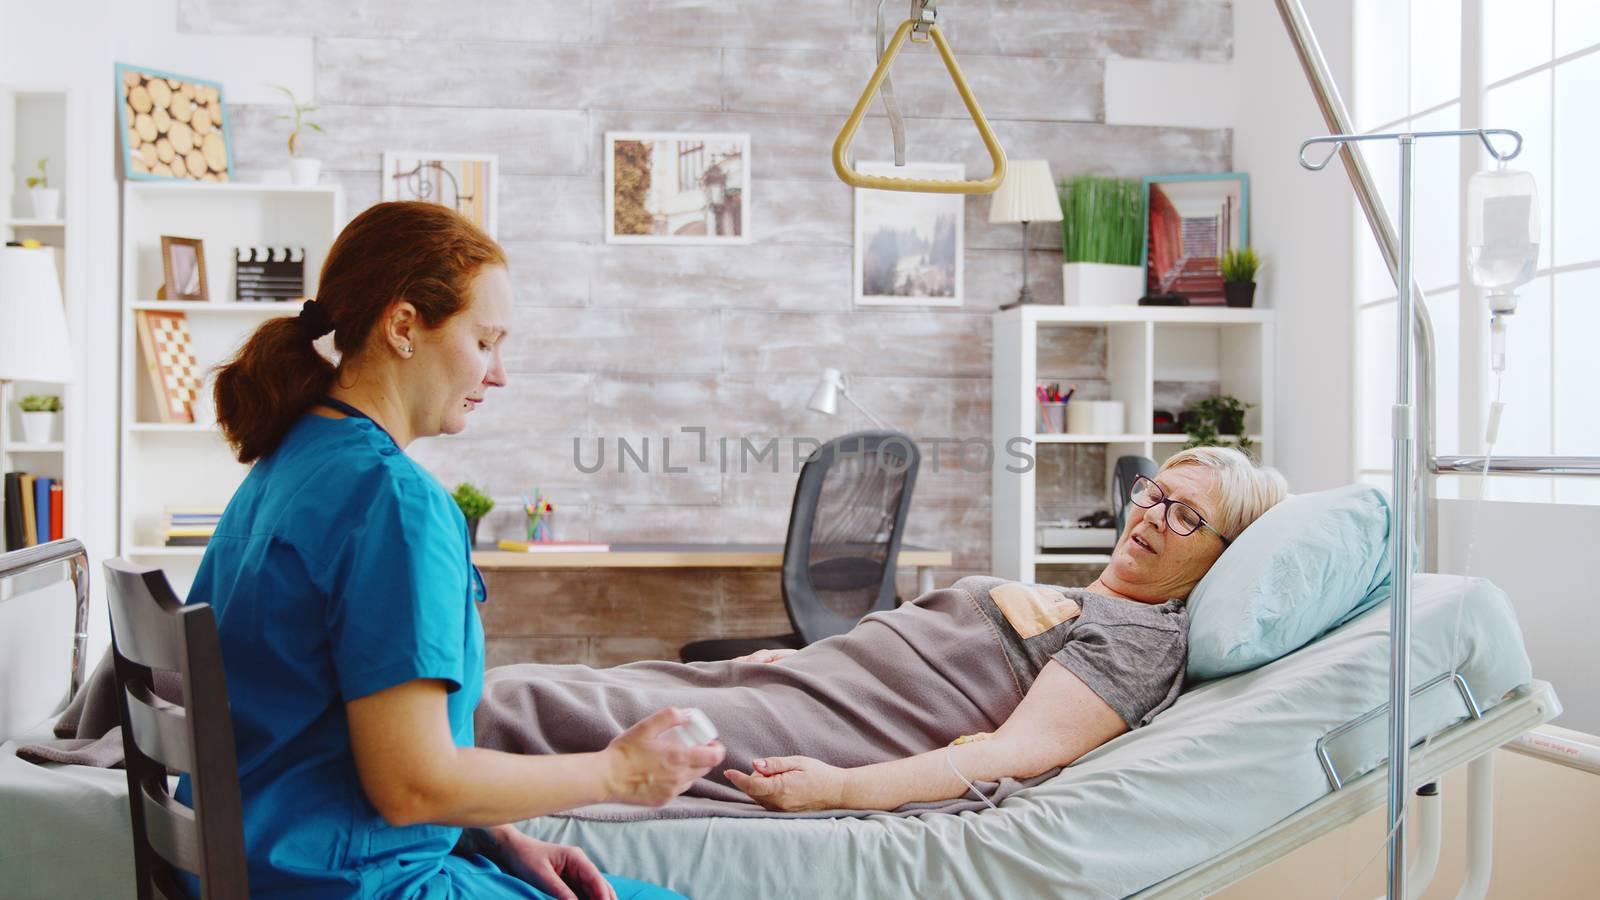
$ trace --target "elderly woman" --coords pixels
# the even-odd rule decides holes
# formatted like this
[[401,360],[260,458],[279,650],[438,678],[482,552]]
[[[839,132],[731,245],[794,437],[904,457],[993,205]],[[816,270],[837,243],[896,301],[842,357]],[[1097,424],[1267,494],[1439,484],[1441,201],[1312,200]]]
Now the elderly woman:
[[[1187,651],[1185,599],[1234,537],[1287,494],[1283,478],[1232,449],[1199,448],[1176,454],[1153,479],[1140,478],[1131,497],[1141,514],[1131,516],[1108,565],[1086,589],[1058,589],[972,576],[889,612],[870,615],[851,632],[798,650],[767,651],[724,663],[642,662],[603,671],[576,666],[515,666],[489,672],[477,723],[484,744],[521,752],[575,752],[599,745],[647,709],[664,704],[701,707],[718,726],[731,768],[690,788],[688,795],[721,800],[752,800],[774,811],[895,810],[910,804],[961,798],[971,782],[1030,778],[1068,764],[1125,731],[1140,727],[1174,702],[1181,687]],[[535,720],[563,723],[559,734],[526,727]]]

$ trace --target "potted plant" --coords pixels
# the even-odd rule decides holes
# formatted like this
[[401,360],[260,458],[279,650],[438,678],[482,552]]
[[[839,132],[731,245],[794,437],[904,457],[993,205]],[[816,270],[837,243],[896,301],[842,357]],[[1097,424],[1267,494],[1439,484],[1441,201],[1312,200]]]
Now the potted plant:
[[288,149],[291,159],[291,176],[294,184],[304,186],[315,185],[319,179],[321,159],[300,157],[302,129],[308,129],[320,133],[325,133],[320,125],[305,117],[318,108],[313,104],[300,102],[289,88],[281,85],[271,85],[286,96],[292,108],[292,113],[278,116],[279,121],[291,121],[293,125],[287,140]]
[[[1206,398],[1196,403],[1184,413],[1180,420],[1189,437],[1183,449],[1204,446],[1232,446],[1253,457],[1255,453],[1253,442],[1246,433],[1245,422],[1246,412],[1255,405],[1249,404],[1231,395],[1219,395]],[[1237,438],[1232,444],[1224,439],[1230,436]]]
[[39,159],[36,164],[37,175],[26,177],[26,185],[29,189],[35,218],[43,220],[54,220],[59,216],[60,190],[49,187],[46,168],[49,158],[45,157]]
[[468,483],[462,483],[457,485],[452,496],[466,519],[469,533],[469,540],[472,546],[477,546],[477,534],[479,523],[494,507],[494,501],[478,488]]
[[51,441],[56,420],[62,408],[59,397],[52,395],[28,395],[19,402],[24,439],[29,444],[46,444]]
[[1143,186],[1141,181],[1084,175],[1061,181],[1063,250],[1063,303],[1071,305],[1133,305],[1144,292],[1144,278],[1140,262],[1143,233]]
[[1253,298],[1256,287],[1255,277],[1261,265],[1260,260],[1253,248],[1247,246],[1243,248],[1229,250],[1217,259],[1223,279],[1224,296],[1228,307],[1248,308],[1253,305]]

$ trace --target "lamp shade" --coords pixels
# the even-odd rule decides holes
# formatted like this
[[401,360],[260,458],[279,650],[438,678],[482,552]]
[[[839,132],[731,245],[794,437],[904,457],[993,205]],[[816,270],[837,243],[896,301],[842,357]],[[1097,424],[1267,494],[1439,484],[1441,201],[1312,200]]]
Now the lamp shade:
[[58,275],[51,250],[0,246],[0,381],[20,380],[65,383],[73,379],[71,358]]
[[992,195],[989,217],[989,223],[1056,222],[1063,218],[1056,186],[1048,162],[1043,160],[1008,161],[1003,181]]
[[808,409],[830,416],[837,414],[838,400],[838,394],[843,385],[842,376],[838,369],[826,368],[807,405]]

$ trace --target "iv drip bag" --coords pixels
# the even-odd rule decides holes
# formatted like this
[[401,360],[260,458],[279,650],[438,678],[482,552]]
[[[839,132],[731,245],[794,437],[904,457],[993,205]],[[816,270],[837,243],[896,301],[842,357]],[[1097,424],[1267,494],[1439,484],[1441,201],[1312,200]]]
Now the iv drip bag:
[[1539,215],[1536,183],[1528,172],[1501,167],[1493,170],[1476,172],[1469,180],[1467,201],[1469,270],[1472,282],[1488,294],[1491,310],[1497,314],[1514,312],[1516,307],[1515,289],[1533,279],[1539,252]]

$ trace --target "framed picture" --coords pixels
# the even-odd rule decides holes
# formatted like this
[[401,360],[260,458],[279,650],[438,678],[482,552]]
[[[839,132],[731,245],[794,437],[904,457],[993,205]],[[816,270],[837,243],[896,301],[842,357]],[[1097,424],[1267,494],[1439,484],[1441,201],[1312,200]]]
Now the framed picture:
[[165,235],[160,238],[163,274],[164,278],[162,300],[207,301],[209,296],[202,239],[175,237]]
[[1180,294],[1199,305],[1222,305],[1225,301],[1217,258],[1228,250],[1241,248],[1249,244],[1248,212],[1249,204],[1248,174],[1233,172],[1195,175],[1152,176],[1145,178],[1146,235],[1143,264],[1147,294]]
[[[964,195],[901,192],[856,188],[854,204],[854,301],[859,305],[962,306],[964,291]],[[889,162],[859,162],[856,169],[863,174],[894,175],[899,177],[962,180],[966,176],[963,163],[910,163],[900,168]]]
[[184,180],[224,182],[232,180],[233,162],[228,118],[221,83],[123,63],[115,65],[118,115],[124,177],[137,180]]
[[750,135],[727,133],[658,133],[624,132],[605,134],[604,182],[606,242],[620,244],[747,244],[749,240],[750,192]]
[[497,239],[498,205],[498,156],[494,154],[445,153],[412,151],[392,151],[383,153],[382,196],[383,201],[412,200],[436,203],[453,209]]

